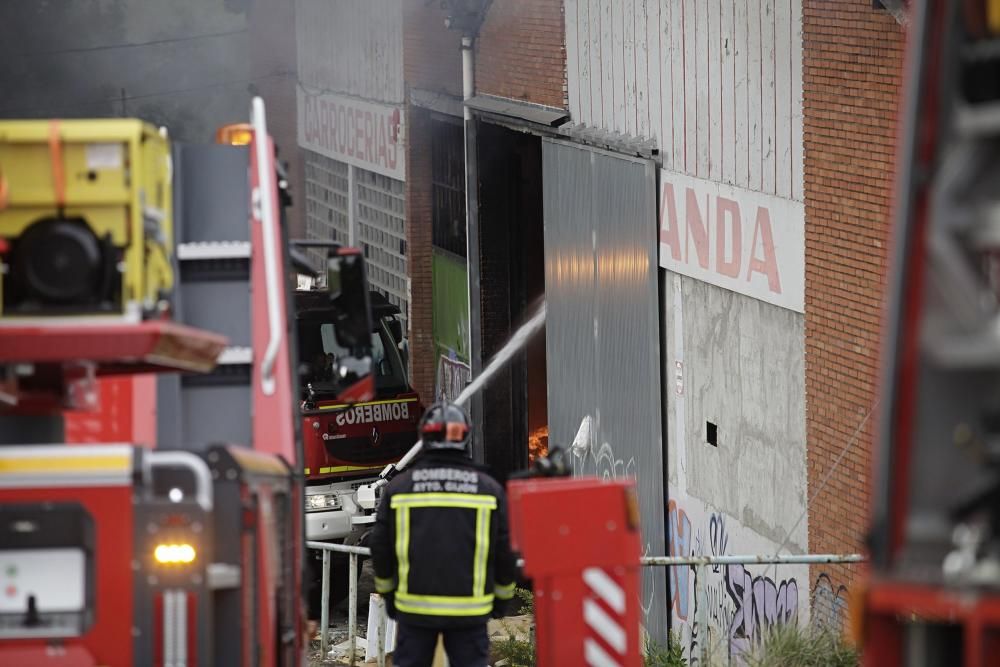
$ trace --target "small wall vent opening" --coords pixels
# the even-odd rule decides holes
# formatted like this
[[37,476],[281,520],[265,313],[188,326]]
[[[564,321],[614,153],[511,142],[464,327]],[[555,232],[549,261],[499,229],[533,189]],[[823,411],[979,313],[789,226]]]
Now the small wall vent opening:
[[709,445],[716,447],[718,447],[718,429],[717,425],[711,422],[706,422],[706,440]]

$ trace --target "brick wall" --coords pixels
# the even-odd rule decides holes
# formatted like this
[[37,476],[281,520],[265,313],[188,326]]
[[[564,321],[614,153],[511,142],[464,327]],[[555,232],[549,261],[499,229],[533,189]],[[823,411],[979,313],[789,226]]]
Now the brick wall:
[[[482,352],[484,365],[510,337],[512,312],[511,293],[512,261],[511,234],[517,207],[512,195],[515,190],[509,180],[512,170],[509,133],[494,126],[483,125],[479,136],[480,180],[480,261]],[[511,469],[511,457],[514,435],[512,417],[514,404],[513,385],[515,361],[500,370],[483,393],[483,413],[485,462],[493,468],[494,474],[505,474]]]
[[555,107],[567,107],[567,102],[564,17],[562,0],[494,0],[481,30],[477,46],[476,71],[476,86],[478,92]]
[[[566,93],[564,26],[562,0],[493,0],[477,43],[476,87],[478,92],[564,108]],[[432,324],[431,226],[430,121],[427,113],[408,104],[407,119],[407,233],[411,280],[411,355],[414,386],[425,398],[432,395],[435,377]],[[408,91],[417,88],[461,97],[462,88],[460,34],[445,27],[446,14],[437,3],[428,3],[424,0],[404,0],[404,72]],[[484,303],[497,301],[493,295],[483,293]],[[488,279],[483,282],[484,292],[489,290]],[[489,323],[484,321],[484,332]]]
[[[481,229],[480,258],[482,346],[484,365],[509,338],[511,327],[510,281],[511,263],[510,231],[506,224],[484,224]],[[512,420],[514,405],[514,367],[521,360],[517,359],[499,371],[483,392],[483,413],[485,462],[492,467],[494,474],[506,475],[511,471],[515,436]]]
[[[557,107],[566,107],[566,76],[563,5],[561,0],[493,0],[477,40],[475,84],[478,92]],[[404,60],[407,86],[462,96],[461,50],[461,34],[445,28],[446,14],[437,3],[428,4],[422,0],[406,0],[404,15]]]
[[462,92],[461,35],[445,27],[446,14],[437,2],[429,3],[424,0],[405,0],[403,20],[404,58],[404,74],[407,89],[417,88],[460,96]]
[[[861,550],[869,518],[871,449],[877,420],[873,410],[879,364],[879,331],[894,179],[895,122],[901,89],[904,31],[889,14],[872,8],[871,0],[803,0],[804,106],[806,233],[806,374],[809,498],[818,492],[809,509],[809,545],[811,553],[843,553]],[[852,572],[844,566],[815,567],[812,581],[826,573],[834,590],[850,583]],[[820,491],[820,485],[860,427],[856,440]]]
[[[411,381],[425,403],[434,400],[436,359],[433,336],[432,279],[432,238],[431,121],[428,112],[408,103],[406,114],[407,132],[406,218],[408,263],[411,293],[410,343]],[[445,14],[437,3],[428,3],[424,0],[404,0],[403,28],[404,50],[404,72],[408,100],[410,90],[416,88],[461,96],[461,68],[460,35],[445,28]]]
[[433,336],[432,290],[432,245],[431,122],[428,113],[408,104],[406,112],[407,139],[406,186],[406,218],[407,248],[411,295],[409,331],[411,370],[411,382],[425,404],[433,400],[434,393],[436,361]]

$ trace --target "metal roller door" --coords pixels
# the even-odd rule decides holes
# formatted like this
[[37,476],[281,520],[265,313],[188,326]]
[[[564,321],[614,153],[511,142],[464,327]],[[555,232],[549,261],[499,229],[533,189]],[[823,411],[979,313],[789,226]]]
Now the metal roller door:
[[[611,478],[636,477],[640,503],[644,546],[647,554],[665,554],[665,523],[664,462],[661,416],[655,164],[647,160],[631,159],[559,141],[543,141],[545,288],[548,307],[546,338],[550,443],[569,446],[586,416],[591,418],[592,434],[587,447],[573,450],[574,472]],[[648,632],[662,638],[667,628],[668,602],[665,570],[647,567],[643,581],[643,602]]]

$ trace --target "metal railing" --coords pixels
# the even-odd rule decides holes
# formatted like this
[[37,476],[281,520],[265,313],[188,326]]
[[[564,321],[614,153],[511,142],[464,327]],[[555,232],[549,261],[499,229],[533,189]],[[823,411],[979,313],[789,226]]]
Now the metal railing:
[[641,558],[641,565],[646,566],[690,566],[697,567],[717,565],[754,564],[781,565],[804,564],[826,564],[857,563],[866,561],[863,555],[855,554],[844,555],[832,554],[807,554],[803,555],[752,555],[668,557],[658,556]]
[[[330,556],[331,552],[346,553],[349,557],[349,572],[348,579],[349,601],[348,619],[349,663],[352,667],[356,664],[357,634],[358,559],[359,556],[371,556],[370,548],[330,543],[307,541],[307,548],[322,550],[321,629],[321,655],[323,659],[327,658],[329,639]],[[379,611],[377,621],[378,634],[377,653],[377,667],[385,667],[385,640],[386,621],[385,604],[378,606]]]
[[[866,560],[864,556],[857,554],[807,554],[803,555],[735,555],[713,556],[659,556],[641,557],[640,562],[643,567],[693,567],[695,571],[694,584],[697,597],[698,587],[703,580],[701,574],[704,567],[723,565],[795,565],[860,563]],[[348,621],[350,665],[354,667],[356,658],[358,576],[358,556],[371,557],[370,548],[309,541],[306,547],[323,551],[321,606],[321,655],[326,659],[329,642],[329,602],[330,552],[346,553],[349,557],[349,604]],[[385,604],[377,606],[378,612],[377,667],[385,667],[385,651],[386,617]],[[519,559],[517,567],[523,567],[524,561]],[[704,621],[697,617],[696,622],[700,624]]]

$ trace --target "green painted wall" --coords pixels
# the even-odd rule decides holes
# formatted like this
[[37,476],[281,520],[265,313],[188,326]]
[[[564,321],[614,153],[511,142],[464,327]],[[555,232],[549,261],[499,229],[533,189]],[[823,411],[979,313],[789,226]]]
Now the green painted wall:
[[469,325],[467,272],[465,262],[451,255],[435,250],[433,254],[432,270],[433,292],[433,334],[437,356],[454,357],[467,364],[469,363],[468,344]]

